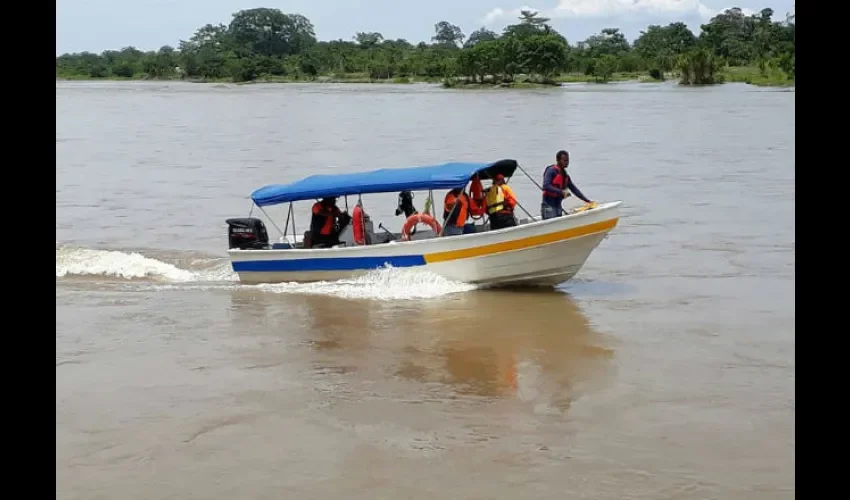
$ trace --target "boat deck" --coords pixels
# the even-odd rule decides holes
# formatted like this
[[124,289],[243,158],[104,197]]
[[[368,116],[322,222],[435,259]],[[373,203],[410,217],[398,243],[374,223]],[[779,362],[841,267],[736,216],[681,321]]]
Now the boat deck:
[[[402,240],[401,232],[391,232],[380,229],[376,232],[373,221],[367,221],[364,227],[370,245],[379,245]],[[277,242],[271,243],[270,248],[275,250],[288,249],[304,249],[304,240],[308,233],[306,232],[302,235],[288,235]],[[339,248],[357,246],[354,241],[352,224],[349,224],[340,235],[340,244],[330,248]],[[434,231],[427,227],[419,226],[411,236],[410,241],[416,241],[433,239],[437,236]],[[482,233],[490,231],[489,221],[484,223],[468,223],[465,228],[465,233]],[[525,217],[517,219],[517,225],[524,225],[541,219],[538,217]]]

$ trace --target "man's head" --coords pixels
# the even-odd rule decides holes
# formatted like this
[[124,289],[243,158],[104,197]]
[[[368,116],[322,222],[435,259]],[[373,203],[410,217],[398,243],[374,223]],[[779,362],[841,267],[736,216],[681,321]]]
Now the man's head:
[[324,197],[326,198],[322,198],[321,203],[322,205],[330,207],[335,205],[336,203],[337,198],[335,197]]
[[569,153],[564,150],[559,150],[556,155],[556,161],[558,165],[563,169],[567,168],[569,164]]
[[494,184],[499,185],[504,184],[505,180],[505,178],[503,174],[496,174],[493,181]]

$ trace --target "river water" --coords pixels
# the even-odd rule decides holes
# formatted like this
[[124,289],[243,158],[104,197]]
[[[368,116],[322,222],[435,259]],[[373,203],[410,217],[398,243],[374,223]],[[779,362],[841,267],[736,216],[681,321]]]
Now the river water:
[[[420,85],[229,85],[57,82],[56,369],[56,489],[58,499],[403,498],[785,499],[795,495],[795,93],[735,84],[689,89],[670,84],[571,85],[560,89],[467,91]],[[413,271],[382,270],[356,281],[240,287],[226,262],[226,218],[248,215],[252,189],[317,173],[512,157],[538,180],[558,149],[569,149],[574,182],[594,201],[624,200],[621,221],[574,280],[549,291],[485,291]],[[394,231],[401,227],[393,194],[363,198],[370,215]],[[541,195],[529,180],[518,174],[511,182],[523,206],[536,215]],[[297,206],[296,223],[304,231],[310,206]],[[282,227],[285,207],[267,211]]]

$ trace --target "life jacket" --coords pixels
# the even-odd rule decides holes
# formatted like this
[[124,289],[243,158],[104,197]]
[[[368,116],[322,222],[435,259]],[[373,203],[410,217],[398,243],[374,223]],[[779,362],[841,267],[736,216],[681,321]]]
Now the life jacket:
[[461,192],[459,196],[455,196],[451,190],[446,195],[444,202],[444,211],[443,216],[445,225],[453,224],[458,227],[463,227],[468,219],[469,205],[469,199],[466,193]]
[[318,234],[325,236],[329,236],[333,234],[334,226],[334,214],[332,210],[325,207],[320,202],[316,202],[312,207],[311,229],[314,233],[318,229]]
[[472,217],[479,217],[485,214],[485,200],[483,192],[483,186],[479,177],[477,175],[473,177],[470,187],[470,204],[469,211]]
[[353,239],[356,244],[361,245],[367,244],[366,243],[364,224],[364,213],[360,204],[359,203],[355,205],[352,213],[353,235]]
[[[552,168],[556,168],[556,174],[552,182],[552,186],[556,189],[563,191],[568,183],[569,178],[557,164],[554,164],[547,167],[547,169]],[[544,196],[548,196],[554,198],[562,198],[562,195],[557,195],[548,191],[544,191]],[[545,171],[544,174],[545,177]]]
[[488,214],[491,215],[498,212],[504,211],[506,207],[505,204],[505,198],[504,191],[499,185],[495,184],[486,190],[486,209]]

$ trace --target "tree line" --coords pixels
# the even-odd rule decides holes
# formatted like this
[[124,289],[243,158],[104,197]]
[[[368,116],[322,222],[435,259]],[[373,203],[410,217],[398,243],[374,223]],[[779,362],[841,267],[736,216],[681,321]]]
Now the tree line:
[[600,82],[607,82],[617,73],[643,73],[659,81],[673,73],[684,84],[718,84],[722,68],[757,67],[761,72],[778,71],[788,80],[795,80],[795,15],[777,21],[771,8],[747,16],[739,8],[728,9],[703,24],[697,36],[682,22],[648,26],[632,44],[616,27],[606,29],[572,45],[537,12],[524,10],[517,21],[498,34],[483,27],[466,36],[459,27],[443,20],[435,24],[435,33],[430,42],[411,43],[403,39],[390,40],[375,32],[358,32],[349,40],[317,41],[312,21],[300,14],[286,14],[277,9],[257,8],[235,12],[229,24],[208,24],[198,29],[189,40],[180,40],[178,47],[164,46],[157,51],[143,52],[132,47],[95,54],[88,52],[61,55],[56,58],[56,78],[130,78],[250,81],[260,79],[314,80],[325,75],[339,80],[358,76],[371,80],[442,80],[448,85],[467,83],[509,84],[519,80],[543,84],[556,83],[563,74],[579,74]]

